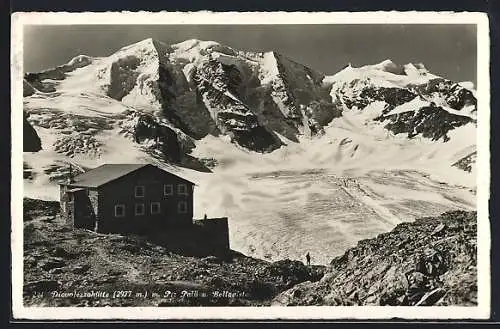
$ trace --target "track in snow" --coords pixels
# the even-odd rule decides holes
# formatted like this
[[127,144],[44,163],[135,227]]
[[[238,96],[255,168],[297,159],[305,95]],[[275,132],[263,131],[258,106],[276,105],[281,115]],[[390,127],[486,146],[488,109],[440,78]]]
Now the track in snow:
[[357,178],[345,178],[326,173],[304,173],[298,172],[294,175],[287,172],[282,176],[275,172],[249,177],[248,188],[239,196],[228,191],[226,207],[230,220],[231,247],[248,255],[273,261],[286,258],[302,260],[307,252],[311,253],[313,263],[326,264],[362,239],[371,238],[381,233],[389,231],[400,222],[412,220],[419,217],[434,215],[450,210],[463,209],[474,209],[474,197],[469,191],[436,182],[417,172],[373,172]]

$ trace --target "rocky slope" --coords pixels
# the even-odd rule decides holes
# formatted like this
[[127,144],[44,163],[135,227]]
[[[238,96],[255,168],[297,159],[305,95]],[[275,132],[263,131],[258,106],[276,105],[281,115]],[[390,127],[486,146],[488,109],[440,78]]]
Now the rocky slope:
[[[29,306],[153,306],[268,305],[274,296],[300,282],[320,279],[324,270],[322,266],[306,267],[302,262],[285,260],[272,263],[248,257],[233,251],[225,255],[202,257],[175,254],[138,236],[104,235],[81,229],[73,230],[63,224],[58,215],[59,203],[29,199],[24,199],[24,305]],[[122,295],[114,295],[114,291],[123,291]],[[136,293],[145,294],[139,297]]]
[[476,213],[456,211],[445,213],[435,218],[421,218],[412,223],[403,223],[388,233],[381,234],[373,239],[360,241],[357,246],[346,251],[344,255],[333,260],[330,267],[320,281],[302,283],[276,297],[273,303],[281,305],[394,305],[410,306],[449,305],[477,305],[477,240]]
[[[442,305],[477,305],[476,212],[449,212],[435,218],[421,218],[412,223],[399,224],[396,228],[373,239],[360,241],[358,245],[333,260],[329,266],[305,266],[302,262],[285,260],[272,263],[245,256],[232,251],[225,255],[198,257],[173,253],[138,236],[104,235],[80,229],[72,230],[63,224],[58,217],[59,203],[28,199],[24,199],[24,303],[28,306],[177,306],[244,305],[249,306],[278,305],[292,306],[301,305],[413,305],[417,306]],[[124,295],[114,295],[116,291],[123,291]]]

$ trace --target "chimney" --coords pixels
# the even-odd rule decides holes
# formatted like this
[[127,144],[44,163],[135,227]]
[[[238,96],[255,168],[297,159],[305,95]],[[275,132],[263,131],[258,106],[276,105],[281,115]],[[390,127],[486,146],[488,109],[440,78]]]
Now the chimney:
[[69,169],[68,182],[68,184],[74,183],[74,179],[73,174],[72,165],[70,162]]

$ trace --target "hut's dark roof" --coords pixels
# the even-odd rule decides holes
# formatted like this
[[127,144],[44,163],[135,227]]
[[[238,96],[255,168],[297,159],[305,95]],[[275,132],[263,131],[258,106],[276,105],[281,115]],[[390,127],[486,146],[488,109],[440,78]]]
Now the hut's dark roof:
[[[86,187],[97,187],[101,186],[135,171],[144,167],[153,165],[147,164],[105,164],[81,174],[74,177],[73,182],[67,185],[73,186]],[[192,184],[194,183],[176,175],[174,175]],[[164,170],[156,167],[154,167],[160,170]]]

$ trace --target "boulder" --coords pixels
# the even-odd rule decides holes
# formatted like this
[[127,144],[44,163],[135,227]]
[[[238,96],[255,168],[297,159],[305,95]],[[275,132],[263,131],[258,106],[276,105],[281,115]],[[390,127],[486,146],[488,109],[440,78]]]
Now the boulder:
[[60,289],[61,285],[62,284],[58,281],[54,280],[37,280],[39,281],[34,281],[26,283],[24,286],[24,291],[27,292],[35,292],[48,291],[52,291]]
[[73,273],[78,274],[83,274],[87,272],[91,267],[89,264],[82,264],[84,265],[79,265],[74,267],[72,270]]
[[47,259],[40,262],[39,265],[43,270],[48,271],[52,270],[53,269],[62,267],[66,265],[66,263],[62,258],[58,257],[53,257],[48,259]]

